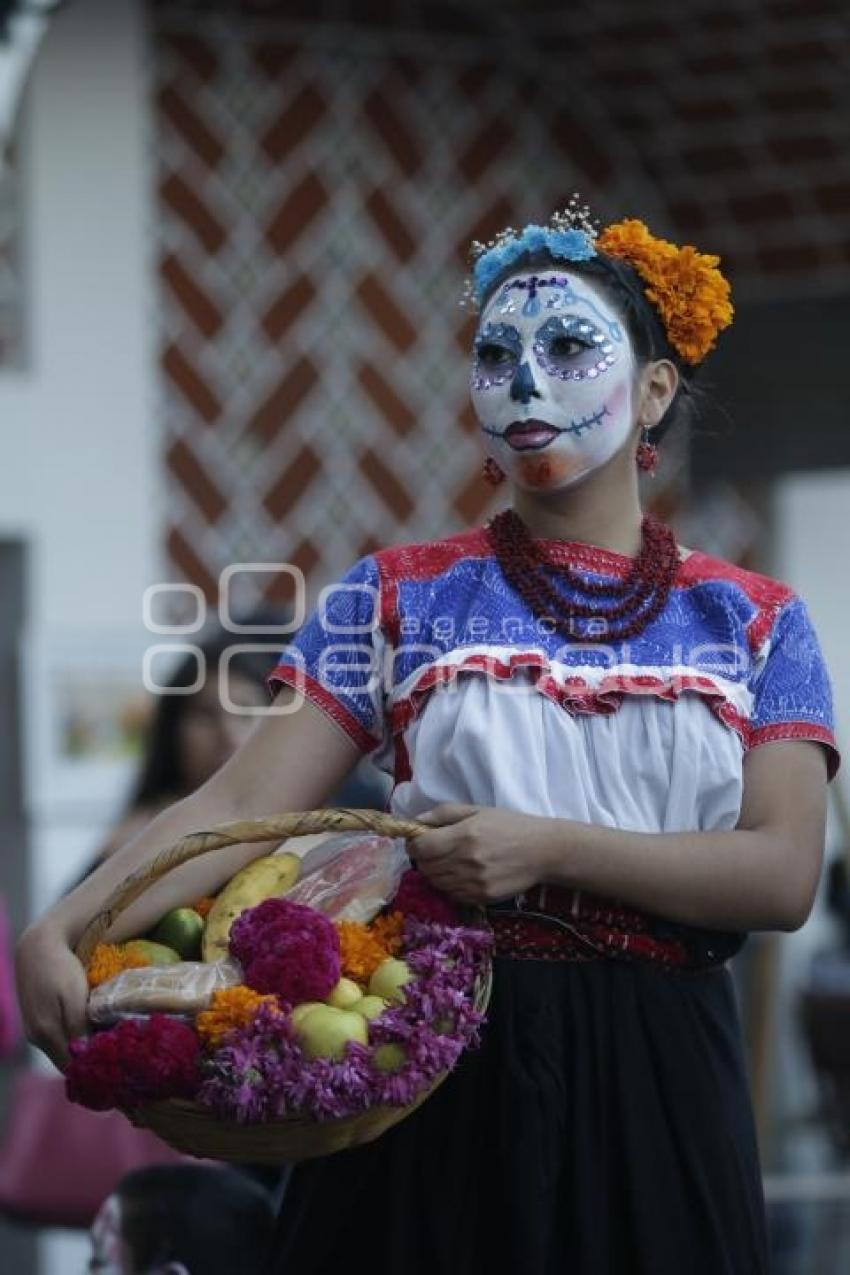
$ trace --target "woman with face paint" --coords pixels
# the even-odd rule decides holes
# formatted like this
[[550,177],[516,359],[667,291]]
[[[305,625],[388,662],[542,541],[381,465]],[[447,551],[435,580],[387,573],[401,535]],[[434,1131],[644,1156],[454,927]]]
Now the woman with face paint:
[[[211,822],[320,805],[363,752],[395,779],[389,807],[428,825],[409,847],[421,872],[453,899],[487,907],[496,943],[494,990],[482,1041],[423,1106],[371,1145],[297,1167],[283,1202],[272,1272],[324,1275],[364,1255],[374,1275],[682,1275],[764,1275],[768,1264],[760,1169],[728,961],[752,929],[797,929],[809,912],[822,858],[826,782],[836,766],[828,677],[804,605],[786,585],[678,545],[669,528],[641,512],[636,467],[652,468],[656,443],[688,402],[692,374],[730,320],[729,288],[712,257],[656,239],[636,220],[597,230],[576,203],[545,225],[505,231],[490,245],[476,245],[470,293],[479,310],[470,386],[492,477],[506,479],[506,508],[485,526],[434,542],[385,548],[358,561],[283,653],[271,680],[276,710],[201,791],[159,817],[28,934],[21,945],[22,1001],[31,1036],[61,1061],[67,1033],[81,1018],[84,990],[69,947],[113,885],[162,845]],[[111,937],[134,933],[179,899],[207,892],[257,850],[183,867],[122,916]]]

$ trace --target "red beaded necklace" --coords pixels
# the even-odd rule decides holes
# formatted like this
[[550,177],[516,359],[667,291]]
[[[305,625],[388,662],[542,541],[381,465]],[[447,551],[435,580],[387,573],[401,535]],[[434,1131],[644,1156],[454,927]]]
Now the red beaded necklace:
[[[679,566],[678,549],[672,530],[651,515],[644,515],[641,526],[641,548],[623,581],[591,581],[568,566],[552,564],[532,538],[519,515],[513,510],[506,510],[491,519],[485,528],[504,576],[529,607],[536,618],[547,618],[557,631],[571,640],[605,642],[629,638],[643,631],[656,617],[665,605]],[[572,600],[563,596],[546,577],[545,572],[554,570],[567,587],[593,601]],[[575,628],[576,619],[603,621],[599,626]]]

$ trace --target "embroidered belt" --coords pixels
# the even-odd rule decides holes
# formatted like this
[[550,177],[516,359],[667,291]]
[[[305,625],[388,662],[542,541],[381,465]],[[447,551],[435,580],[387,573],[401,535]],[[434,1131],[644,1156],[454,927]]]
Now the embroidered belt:
[[505,903],[496,904],[486,909],[494,931],[496,956],[511,959],[531,959],[581,961],[608,959],[645,963],[667,969],[698,970],[722,964],[744,944],[745,934],[705,930],[666,921],[589,894],[541,884]]

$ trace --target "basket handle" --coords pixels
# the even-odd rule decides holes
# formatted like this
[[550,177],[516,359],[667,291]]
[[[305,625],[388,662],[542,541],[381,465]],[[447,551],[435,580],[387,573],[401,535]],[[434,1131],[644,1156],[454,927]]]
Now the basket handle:
[[211,829],[186,835],[138,868],[111,893],[100,910],[85,928],[75,948],[77,956],[85,966],[97,944],[125,909],[158,879],[180,865],[204,854],[227,846],[255,842],[263,842],[314,833],[351,831],[372,832],[388,836],[409,838],[427,830],[427,825],[380,811],[366,809],[326,808],[303,812],[292,812],[219,825]]

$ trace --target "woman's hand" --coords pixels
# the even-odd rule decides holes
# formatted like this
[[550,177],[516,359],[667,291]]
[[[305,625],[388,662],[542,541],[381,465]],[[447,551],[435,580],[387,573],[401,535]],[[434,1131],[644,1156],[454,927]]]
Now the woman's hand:
[[548,860],[542,830],[547,821],[543,818],[498,808],[445,803],[437,806],[418,818],[434,828],[418,835],[410,842],[410,853],[416,865],[435,887],[459,902],[482,905],[517,894],[546,879]]
[[58,1067],[63,1067],[68,1057],[68,1040],[87,1032],[86,1009],[88,993],[87,980],[81,963],[71,950],[61,929],[47,922],[29,927],[18,944],[16,959],[18,993],[24,1026],[28,1039],[47,1054]]

